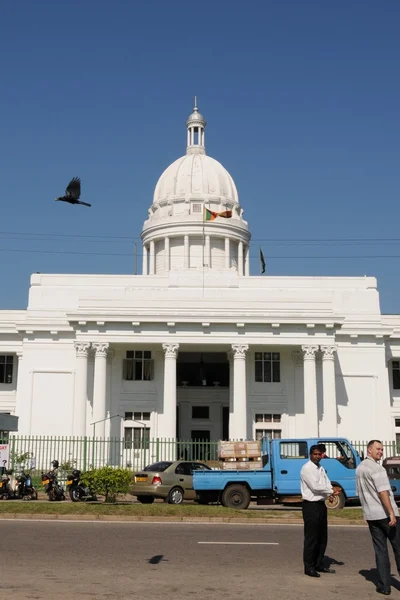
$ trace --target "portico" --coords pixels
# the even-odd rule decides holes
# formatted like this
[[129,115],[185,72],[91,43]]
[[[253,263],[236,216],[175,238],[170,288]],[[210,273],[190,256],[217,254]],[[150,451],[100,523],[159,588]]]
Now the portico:
[[[209,344],[202,346],[166,342],[153,346],[155,350],[149,352],[156,362],[155,375],[162,387],[161,403],[154,403],[154,398],[146,392],[145,388],[154,386],[153,379],[132,381],[130,396],[126,394],[122,401],[110,396],[109,390],[116,390],[118,381],[110,381],[117,371],[122,374],[123,355],[117,351],[119,345],[106,342],[75,342],[74,432],[82,436],[91,433],[90,424],[96,423],[96,437],[107,437],[110,431],[107,421],[111,414],[119,414],[123,417],[124,408],[132,406],[134,413],[137,390],[148,399],[148,412],[152,413],[158,407],[157,419],[153,423],[153,436],[188,439],[195,432],[214,438],[245,439],[254,436],[255,414],[273,413],[281,415],[279,434],[286,436],[290,434],[286,416],[290,414],[290,404],[296,404],[296,413],[302,412],[302,418],[295,426],[296,434],[334,436],[336,431],[335,345],[303,345],[299,348],[284,347],[289,358],[281,360],[282,352],[276,352],[279,374],[273,382],[266,372],[261,376],[256,373],[255,358],[272,352],[258,352],[260,345],[254,346],[255,350],[249,344],[237,343],[216,347],[217,353]],[[294,399],[288,399],[288,393],[282,387],[281,372],[290,373],[294,388]],[[322,396],[319,408],[317,389],[317,365],[322,366]],[[185,365],[190,365],[189,360],[200,362],[191,366],[198,371],[194,380],[192,373],[193,369],[185,371]],[[256,386],[263,392],[255,397],[251,392]],[[185,361],[178,370],[179,350]],[[94,360],[93,370],[89,369],[89,360]],[[218,361],[209,365],[207,370],[207,360]],[[267,351],[273,349],[269,345],[263,348]],[[222,383],[216,379],[221,372]],[[282,350],[281,346],[276,345],[275,350]],[[111,365],[115,359],[119,364]],[[267,381],[254,381],[258,378]],[[270,367],[267,360],[265,368]],[[140,358],[134,363],[139,365]],[[88,404],[91,389],[91,399]]]

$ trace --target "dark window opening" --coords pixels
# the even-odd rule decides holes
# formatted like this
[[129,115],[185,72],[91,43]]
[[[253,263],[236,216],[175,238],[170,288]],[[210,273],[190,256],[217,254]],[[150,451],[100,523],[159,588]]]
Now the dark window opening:
[[150,446],[150,428],[145,427],[141,427],[135,428],[125,427],[124,433],[125,437],[125,449],[144,450],[148,450]]
[[0,355],[0,384],[11,384],[13,379],[13,367],[14,359],[13,355]]
[[126,357],[123,362],[123,379],[129,381],[148,381],[154,379],[154,362],[151,356],[151,351],[143,351],[135,350],[135,351],[126,351]]
[[255,352],[255,382],[274,383],[280,382],[280,352]]
[[393,389],[400,389],[400,361],[393,361],[392,364],[392,373],[393,385]]
[[209,419],[209,406],[193,406],[192,409],[192,419]]

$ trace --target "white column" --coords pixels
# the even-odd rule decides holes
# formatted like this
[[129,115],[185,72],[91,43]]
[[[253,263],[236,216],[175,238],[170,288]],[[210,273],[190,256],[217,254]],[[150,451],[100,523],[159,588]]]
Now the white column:
[[305,418],[303,405],[304,401],[304,385],[303,381],[304,371],[304,367],[303,352],[297,350],[292,352],[292,356],[294,369],[293,386],[293,399],[288,406],[290,415],[292,415],[289,419],[288,437],[307,436],[307,427],[305,422]]
[[322,358],[323,395],[323,416],[320,428],[320,435],[336,437],[337,433],[337,414],[336,397],[335,374],[335,352],[337,351],[337,347],[333,345],[321,346]]
[[189,237],[188,235],[184,235],[184,268],[187,269],[189,268]]
[[225,237],[225,269],[229,269],[230,265],[230,241],[229,237]]
[[144,244],[143,247],[142,266],[142,273],[143,275],[147,275],[148,273],[148,253],[147,248]]
[[73,418],[73,436],[85,437],[86,433],[86,419],[87,397],[88,363],[88,355],[91,344],[84,342],[75,342],[76,357],[74,403]]
[[229,432],[230,438],[233,439],[247,439],[247,408],[246,385],[246,353],[248,349],[248,345],[240,344],[232,344],[233,356],[233,411],[234,415],[233,420],[233,430]]
[[[21,430],[23,426],[25,432],[31,432],[30,428],[31,422],[31,412],[27,417],[26,422],[28,426],[26,426],[24,421],[21,418],[22,413],[24,412],[24,408],[23,401],[25,395],[23,389],[23,351],[17,351],[16,353],[18,361],[17,371],[16,390],[16,400],[15,415],[19,417],[19,429]],[[31,400],[30,398],[26,406],[31,411]]]
[[187,135],[187,146],[191,145],[190,144],[190,132],[188,128]]
[[165,245],[164,249],[165,255],[165,270],[167,273],[170,269],[170,242],[169,237],[165,237]]
[[234,370],[233,350],[227,352],[227,355],[229,363],[229,429],[228,431],[229,439],[234,439],[231,432],[236,431],[235,422],[235,417],[233,399],[234,374]]
[[162,426],[161,437],[176,439],[176,401],[177,393],[176,366],[179,344],[174,344],[164,343],[163,348],[165,357],[164,366],[164,394]]
[[93,347],[95,351],[94,380],[93,409],[93,422],[95,424],[92,429],[97,437],[104,438],[105,434],[106,404],[107,362],[107,354],[110,344],[101,342],[102,343],[93,343]]
[[249,276],[250,272],[250,267],[249,262],[250,264],[249,255],[249,245],[247,245],[245,251],[245,275],[248,276]]
[[155,273],[155,244],[154,240],[151,240],[150,243],[150,275],[154,275]]
[[238,272],[239,276],[243,276],[243,242],[241,241],[239,241],[238,246]]
[[304,357],[304,406],[305,418],[307,429],[307,437],[318,436],[318,419],[317,396],[316,371],[316,357],[315,355],[319,348],[316,346],[309,345],[311,346],[302,346],[302,349]]
[[210,245],[210,235],[206,235],[205,238],[205,244],[204,255],[205,253],[204,260],[204,266],[206,266],[211,269],[211,264]]

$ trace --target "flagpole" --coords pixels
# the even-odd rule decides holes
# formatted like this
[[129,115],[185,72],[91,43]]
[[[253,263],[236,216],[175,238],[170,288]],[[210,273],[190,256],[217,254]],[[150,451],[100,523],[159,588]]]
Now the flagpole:
[[202,255],[202,294],[204,298],[205,273],[205,205],[203,205],[203,234]]

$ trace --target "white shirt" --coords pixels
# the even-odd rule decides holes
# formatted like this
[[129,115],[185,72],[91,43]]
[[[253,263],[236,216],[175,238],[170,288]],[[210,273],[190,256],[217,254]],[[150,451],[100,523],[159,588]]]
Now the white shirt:
[[311,501],[319,501],[324,500],[334,492],[330,481],[323,467],[314,463],[310,459],[302,468],[300,473],[301,481],[301,494],[303,500]]
[[386,470],[378,463],[370,457],[366,457],[357,468],[356,475],[357,492],[359,496],[365,520],[378,520],[387,518],[388,516],[382,504],[379,494],[379,492],[388,491],[390,500],[395,516],[399,516],[399,511],[394,499]]

